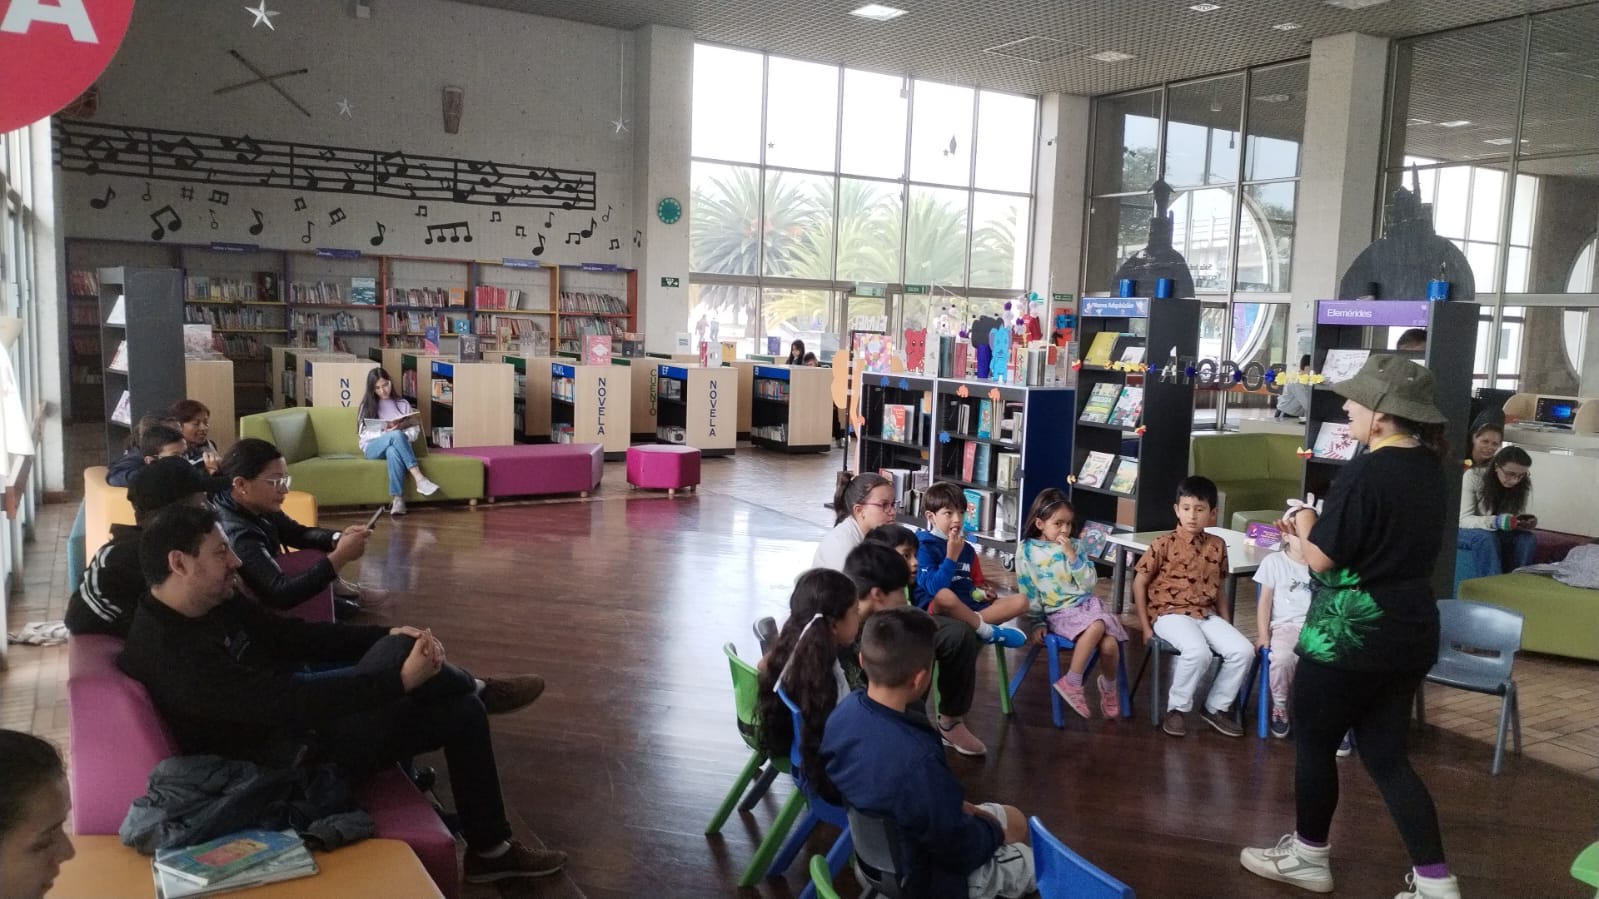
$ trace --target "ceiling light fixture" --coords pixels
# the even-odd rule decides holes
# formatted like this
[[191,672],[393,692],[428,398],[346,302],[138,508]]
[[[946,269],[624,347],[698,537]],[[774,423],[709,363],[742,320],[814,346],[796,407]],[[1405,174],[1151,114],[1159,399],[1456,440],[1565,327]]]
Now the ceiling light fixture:
[[[1501,137],[1502,138],[1485,139],[1482,141],[1486,144],[1501,146],[1506,146],[1516,142],[1514,139]],[[1531,142],[1527,139],[1521,139],[1519,142],[1523,144]]]
[[1389,0],[1323,0],[1328,5],[1349,10],[1357,10],[1383,4],[1389,2]]
[[1198,12],[1209,12],[1217,10],[1221,8],[1219,4],[1205,2],[1189,5],[1188,9]]
[[1282,22],[1272,26],[1272,29],[1286,32],[1288,31],[1297,30],[1303,27],[1300,23],[1292,22]]
[[1255,101],[1265,103],[1273,104],[1286,102],[1292,99],[1291,95],[1283,93],[1262,95],[1254,97]]
[[906,10],[875,3],[869,3],[854,10],[849,14],[875,21],[884,22],[894,19],[905,14]]
[[1450,128],[1456,128],[1473,124],[1470,120],[1452,120],[1437,123],[1439,127]]
[[1413,117],[1406,119],[1406,126],[1417,126],[1430,124],[1433,123],[1429,120]]
[[1134,55],[1120,51],[1109,50],[1096,53],[1090,55],[1089,58],[1104,63],[1113,63],[1122,62],[1134,59]]

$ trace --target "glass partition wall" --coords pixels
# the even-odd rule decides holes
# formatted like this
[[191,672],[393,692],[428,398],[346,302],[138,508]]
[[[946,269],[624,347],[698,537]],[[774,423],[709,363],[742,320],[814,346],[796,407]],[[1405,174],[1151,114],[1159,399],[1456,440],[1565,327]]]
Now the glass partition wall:
[[[1296,361],[1297,344],[1288,333],[1291,269],[1309,63],[1298,61],[1095,99],[1094,106],[1087,240],[1082,281],[1085,295],[1109,295],[1119,263],[1145,246],[1154,206],[1150,186],[1163,178],[1173,189],[1174,245],[1189,263],[1201,309],[1200,357],[1282,366]],[[1269,415],[1270,397],[1263,392],[1203,391],[1196,392],[1196,427],[1235,428],[1242,417]]]

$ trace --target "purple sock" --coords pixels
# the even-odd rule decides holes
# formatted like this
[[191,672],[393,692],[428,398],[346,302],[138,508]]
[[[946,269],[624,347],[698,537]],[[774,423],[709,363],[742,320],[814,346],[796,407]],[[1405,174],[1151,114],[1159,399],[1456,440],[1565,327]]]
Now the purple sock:
[[1302,843],[1307,846],[1318,849],[1327,848],[1328,844],[1326,841],[1313,841],[1306,838],[1301,835],[1296,834],[1296,838]]
[[1066,676],[1066,682],[1069,686],[1078,687],[1083,686],[1084,680],[1084,674],[1076,672],[1069,672]]
[[1417,876],[1432,879],[1444,879],[1450,876],[1447,863],[1438,863],[1428,865],[1416,866],[1414,870]]

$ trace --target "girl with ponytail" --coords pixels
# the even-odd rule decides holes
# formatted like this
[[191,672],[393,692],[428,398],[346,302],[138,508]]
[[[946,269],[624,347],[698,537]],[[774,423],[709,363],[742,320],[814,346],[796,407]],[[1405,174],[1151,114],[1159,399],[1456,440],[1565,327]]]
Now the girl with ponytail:
[[896,520],[897,505],[892,486],[888,479],[876,473],[865,473],[851,477],[845,472],[840,472],[833,504],[836,515],[835,527],[824,537],[817,549],[812,562],[813,567],[842,571],[849,552],[862,542],[867,532]]

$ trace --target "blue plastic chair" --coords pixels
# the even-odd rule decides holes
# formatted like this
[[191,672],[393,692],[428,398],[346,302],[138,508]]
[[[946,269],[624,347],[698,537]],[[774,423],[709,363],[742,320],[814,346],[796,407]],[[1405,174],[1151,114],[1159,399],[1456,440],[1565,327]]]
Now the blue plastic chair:
[[[841,832],[826,856],[827,865],[832,877],[836,878],[851,856],[853,845],[847,812],[842,807],[826,802],[804,782],[800,737],[803,730],[803,719],[800,709],[780,684],[776,693],[792,715],[794,736],[790,753],[791,774],[796,786],[796,794],[803,794],[807,804],[806,813],[795,828],[767,871],[767,877],[780,877],[801,853],[817,823],[824,822],[839,828]],[[816,888],[813,882],[807,884],[799,899],[815,899]]]
[[1036,816],[1028,819],[1034,857],[1037,886],[1042,899],[1135,899],[1134,891],[1128,886],[1091,863],[1067,847],[1044,827]]
[[[1503,697],[1491,774],[1497,775],[1501,771],[1507,727],[1513,731],[1515,753],[1521,754],[1521,740],[1518,697],[1512,672],[1515,656],[1521,645],[1524,619],[1522,613],[1484,603],[1455,599],[1437,601],[1440,618],[1439,659],[1426,677],[1426,681],[1450,687]],[[1425,724],[1425,709],[1422,691],[1417,691],[1417,719]],[[1464,652],[1461,647],[1469,647],[1474,652]]]
[[[1046,632],[1043,644],[1031,648],[1008,685],[1007,696],[1014,697],[1040,652],[1048,652],[1047,666],[1051,687],[1049,691],[1054,727],[1065,728],[1065,702],[1051,686],[1062,677],[1060,654],[1075,650],[1075,641]],[[1125,661],[1125,651],[1126,641],[1121,641],[1122,650],[1118,659],[1117,686],[1122,718],[1130,718],[1133,712]],[[1099,652],[1096,648],[1089,660],[1087,670],[1092,671],[1098,660]]]
[[1258,737],[1266,739],[1269,733],[1270,698],[1269,687],[1270,657],[1270,648],[1259,648],[1255,659],[1246,677],[1237,702],[1237,707],[1242,715],[1246,713],[1248,700],[1253,692],[1256,696]]

